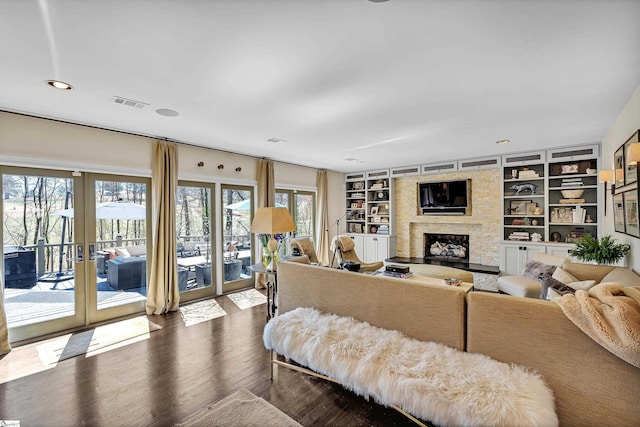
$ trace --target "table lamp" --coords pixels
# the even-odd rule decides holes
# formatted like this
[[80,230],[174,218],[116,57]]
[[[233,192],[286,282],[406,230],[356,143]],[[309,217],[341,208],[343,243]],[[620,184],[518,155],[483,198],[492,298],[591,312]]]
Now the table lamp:
[[267,247],[271,253],[271,261],[265,268],[270,271],[275,270],[276,266],[274,262],[274,253],[277,249],[277,242],[273,236],[275,234],[295,231],[296,227],[291,217],[287,208],[277,207],[268,207],[264,208],[258,208],[250,227],[250,232],[255,233],[269,235],[270,237]]

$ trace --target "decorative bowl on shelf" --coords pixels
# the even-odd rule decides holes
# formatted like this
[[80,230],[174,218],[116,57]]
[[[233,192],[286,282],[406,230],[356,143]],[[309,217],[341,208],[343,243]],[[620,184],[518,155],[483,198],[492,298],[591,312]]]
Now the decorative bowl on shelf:
[[561,194],[566,198],[571,199],[576,199],[581,197],[585,190],[581,189],[572,189],[570,190],[561,190]]

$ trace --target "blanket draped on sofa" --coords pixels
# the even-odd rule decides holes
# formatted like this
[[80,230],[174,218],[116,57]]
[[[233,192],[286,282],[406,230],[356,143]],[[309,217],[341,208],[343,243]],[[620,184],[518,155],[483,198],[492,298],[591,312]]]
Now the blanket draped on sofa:
[[552,300],[558,304],[566,316],[587,335],[610,352],[634,366],[640,367],[640,287],[627,287],[614,283],[600,283],[587,291],[579,290],[573,295],[569,294]]
[[378,328],[352,318],[322,313],[314,308],[298,308],[270,320],[265,327],[263,338],[266,347],[317,372],[335,379],[342,385],[360,395],[373,398],[382,405],[394,405],[411,414],[439,425],[472,426],[550,426],[559,425],[555,411],[553,394],[538,374],[521,367],[500,362],[483,355],[462,352],[438,343],[418,341],[407,337],[400,332]]

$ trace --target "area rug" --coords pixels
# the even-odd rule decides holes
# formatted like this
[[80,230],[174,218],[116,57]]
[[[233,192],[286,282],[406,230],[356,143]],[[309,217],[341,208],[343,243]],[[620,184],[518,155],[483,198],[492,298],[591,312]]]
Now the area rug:
[[148,320],[146,316],[140,316],[134,318],[112,323],[81,332],[69,334],[45,341],[36,347],[43,363],[47,365],[84,354],[88,357],[93,355],[148,338],[150,333],[163,328]]
[[188,417],[180,423],[175,425],[177,427],[221,427],[226,426],[230,427],[245,426],[263,426],[280,427],[295,426],[300,427],[302,426],[284,413],[263,399],[253,394],[244,388],[236,392],[216,403]]
[[240,292],[228,294],[227,297],[237,306],[242,310],[258,305],[262,304],[266,304],[267,301],[266,296],[255,289],[248,289]]
[[558,420],[555,410],[553,393],[538,374],[526,368],[497,361],[483,355],[462,352],[438,343],[420,341],[407,337],[398,331],[382,329],[352,318],[322,313],[312,308],[298,308],[271,319],[265,326],[263,338],[266,347],[315,371],[335,379],[338,383],[364,397],[369,397],[386,406],[396,405],[410,414],[438,425],[457,426],[558,426]]
[[180,312],[186,327],[224,316],[227,314],[217,302],[213,299],[206,300],[182,306],[180,306]]

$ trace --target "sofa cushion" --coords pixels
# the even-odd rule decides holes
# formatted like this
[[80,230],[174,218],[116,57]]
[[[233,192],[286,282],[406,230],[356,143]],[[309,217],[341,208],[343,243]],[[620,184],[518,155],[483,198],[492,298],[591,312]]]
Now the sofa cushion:
[[146,255],[146,245],[136,245],[132,246],[128,246],[127,249],[131,257],[132,256],[141,256]]
[[640,276],[633,271],[629,268],[617,267],[612,270],[602,278],[601,282],[613,282],[618,283],[625,286],[640,286]]
[[123,257],[130,257],[141,256],[146,255],[146,245],[133,245],[135,246],[117,247],[115,248],[116,252],[116,255]]
[[565,271],[572,275],[578,280],[594,280],[599,284],[606,275],[616,268],[613,266],[566,262],[561,266]]
[[498,289],[503,292],[513,296],[532,298],[539,298],[541,291],[541,283],[538,279],[534,279],[523,276],[503,276],[498,278]]

